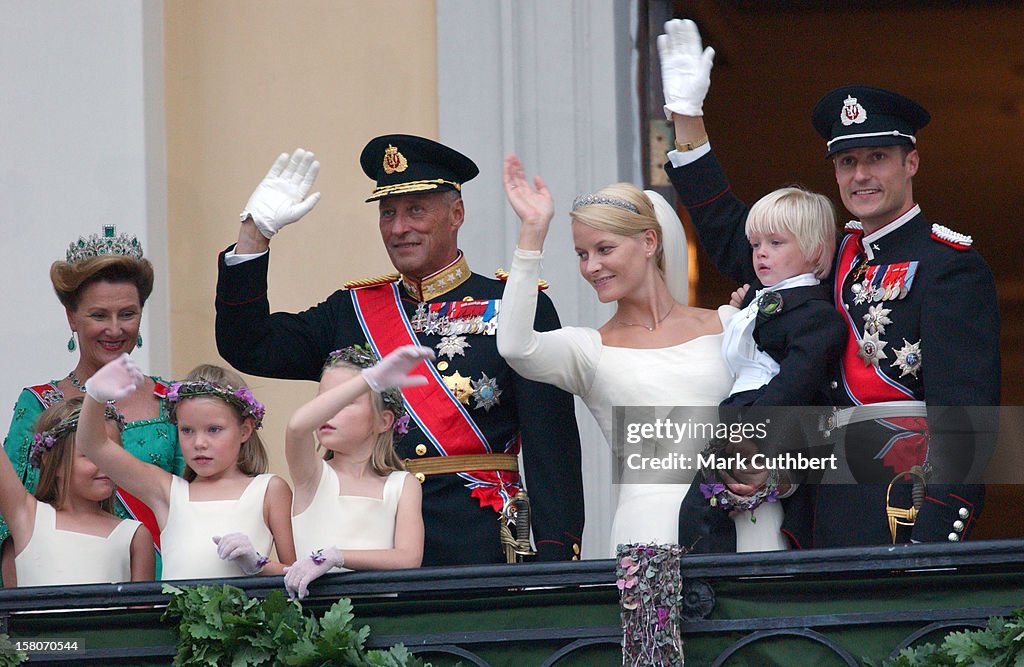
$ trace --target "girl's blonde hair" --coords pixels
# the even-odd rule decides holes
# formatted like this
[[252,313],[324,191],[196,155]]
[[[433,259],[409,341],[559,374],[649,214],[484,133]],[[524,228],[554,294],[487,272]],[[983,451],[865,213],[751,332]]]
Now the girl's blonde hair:
[[[71,491],[71,472],[75,455],[75,439],[77,428],[77,420],[83,401],[81,396],[52,405],[42,412],[34,424],[34,433],[44,435],[48,432],[53,433],[55,442],[41,454],[38,479],[34,495],[37,500],[51,505],[57,510],[62,509]],[[114,513],[114,492],[99,504],[103,510],[110,513]],[[75,421],[71,427],[57,428],[63,424],[67,425]],[[63,477],[58,474],[62,469]]]
[[[241,423],[248,419],[253,419],[253,426],[250,437],[241,444],[237,462],[238,467],[245,475],[252,477],[266,472],[270,466],[265,446],[258,432],[263,416],[263,406],[253,397],[243,378],[235,371],[211,364],[201,364],[190,371],[183,382],[172,385],[169,393],[174,393],[176,388],[181,387],[186,390],[173,398],[170,418],[172,422],[177,423],[176,410],[181,401],[189,398],[208,397],[218,398],[232,408]],[[186,464],[182,477],[190,482],[196,479],[196,473]],[[199,389],[192,392],[187,388]]]
[[836,242],[836,214],[832,203],[826,196],[795,186],[789,186],[772,191],[760,199],[750,208],[746,222],[746,234],[748,238],[754,233],[770,234],[787,231],[795,236],[804,258],[813,265],[813,273],[819,279],[827,277],[831,271]]
[[[370,464],[374,472],[380,476],[386,476],[395,470],[404,470],[405,466],[395,450],[395,432],[401,416],[389,405],[385,402],[385,398],[382,393],[370,390],[369,395],[372,415],[375,422],[382,418],[385,411],[391,412],[394,417],[393,426],[377,434],[371,453]],[[332,354],[322,369],[321,378],[329,371],[338,369],[349,370],[357,373],[367,366],[361,364],[355,359],[350,360],[341,356],[354,348],[347,348]],[[334,452],[326,448],[323,455],[325,461],[333,457]],[[402,400],[399,392],[398,400]]]
[[652,202],[644,192],[631,183],[621,182],[609,185],[591,194],[577,197],[570,215],[571,221],[581,223],[598,230],[622,236],[634,238],[641,236],[648,231],[654,231],[656,238],[656,248],[654,256],[658,270],[664,275],[665,271],[664,242],[663,233]]

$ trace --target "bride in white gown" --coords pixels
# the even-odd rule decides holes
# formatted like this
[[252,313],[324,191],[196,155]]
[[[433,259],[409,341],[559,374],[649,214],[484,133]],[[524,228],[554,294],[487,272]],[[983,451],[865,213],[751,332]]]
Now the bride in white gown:
[[[724,305],[716,311],[688,306],[685,235],[674,209],[659,195],[622,182],[576,199],[570,216],[581,275],[593,286],[600,301],[617,303],[614,316],[598,329],[569,327],[547,332],[533,331],[543,245],[553,214],[553,199],[539,176],[530,184],[517,157],[506,158],[504,177],[506,195],[523,224],[499,315],[497,342],[499,352],[521,376],[554,385],[580,396],[593,414],[608,442],[612,443],[614,406],[690,406],[684,417],[717,420],[717,406],[729,394],[733,381],[721,354],[723,326],[737,309]],[[617,452],[623,465],[611,539],[613,551],[618,544],[642,542],[677,543],[680,506],[695,472],[693,467],[657,477],[652,471],[636,472],[627,467],[621,451]],[[786,544],[778,530],[783,516],[779,502],[759,506],[756,523],[745,513],[734,515],[738,551],[782,549]],[[707,438],[690,438],[673,445],[673,452],[695,461]]]

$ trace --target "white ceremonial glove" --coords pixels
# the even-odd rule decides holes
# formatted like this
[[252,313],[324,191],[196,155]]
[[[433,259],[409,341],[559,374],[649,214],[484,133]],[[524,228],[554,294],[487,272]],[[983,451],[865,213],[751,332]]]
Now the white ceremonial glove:
[[699,30],[692,20],[673,19],[665,23],[665,34],[658,36],[657,42],[660,58],[666,118],[672,122],[672,113],[688,116],[703,116],[702,105],[709,88],[714,49],[709,47],[703,49]]
[[119,400],[131,395],[145,381],[145,377],[134,360],[124,352],[120,357],[106,364],[90,377],[85,384],[85,393],[92,398],[101,403]]
[[298,220],[311,210],[321,198],[319,192],[306,197],[318,174],[320,166],[313,153],[299,148],[290,155],[283,153],[279,156],[265,177],[253,192],[240,216],[242,222],[251,217],[255,225],[268,240],[282,228]]
[[217,546],[217,556],[223,560],[234,561],[246,575],[255,575],[260,573],[265,565],[269,562],[269,558],[256,551],[247,535],[240,533],[230,533],[223,536],[213,536],[213,541]]
[[335,567],[342,567],[344,563],[344,558],[342,553],[333,546],[323,549],[319,549],[308,557],[297,561],[284,569],[284,584],[290,599],[297,597],[301,600],[308,594],[308,585]]
[[410,376],[409,372],[422,361],[434,359],[434,353],[431,348],[413,345],[406,345],[396,349],[384,357],[378,364],[362,370],[362,376],[373,391],[380,392],[393,387],[407,387],[423,385],[427,383],[427,378],[420,376]]

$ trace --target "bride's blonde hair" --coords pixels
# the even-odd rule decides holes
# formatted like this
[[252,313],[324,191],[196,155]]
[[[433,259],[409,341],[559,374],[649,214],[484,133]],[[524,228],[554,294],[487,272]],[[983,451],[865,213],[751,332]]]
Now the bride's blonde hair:
[[578,222],[598,230],[632,238],[641,236],[650,230],[656,234],[656,248],[654,256],[659,272],[665,274],[664,243],[662,229],[655,212],[654,206],[646,193],[630,183],[622,182],[609,185],[591,194],[583,195],[575,199],[570,216],[573,222]]

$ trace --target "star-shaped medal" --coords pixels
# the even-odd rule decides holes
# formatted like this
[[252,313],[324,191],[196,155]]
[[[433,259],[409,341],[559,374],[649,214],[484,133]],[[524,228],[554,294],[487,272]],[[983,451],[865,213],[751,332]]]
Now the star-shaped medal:
[[866,366],[873,366],[878,367],[880,359],[888,358],[882,349],[887,345],[887,341],[880,341],[878,332],[870,334],[865,334],[858,342],[859,349],[857,354],[864,362]]
[[904,346],[895,352],[897,357],[890,367],[898,367],[901,371],[900,378],[908,374],[916,378],[922,363],[922,355],[919,341],[911,344],[904,338]]
[[875,306],[870,306],[867,313],[863,316],[865,323],[864,329],[866,333],[871,333],[884,334],[886,325],[892,324],[892,320],[888,316],[892,310],[880,305]]
[[465,405],[469,405],[470,396],[474,393],[471,379],[463,376],[457,371],[449,376],[442,376],[443,382],[455,397],[458,400]]
[[481,380],[472,380],[473,396],[476,400],[476,408],[482,408],[488,411],[495,405],[499,403],[499,398],[502,392],[497,386],[496,378],[489,378],[486,373],[482,373]]
[[444,336],[440,342],[435,346],[438,352],[438,356],[446,356],[450,359],[453,359],[455,355],[465,356],[463,351],[471,346],[466,340],[466,336],[456,335],[452,336]]
[[851,289],[854,294],[854,301],[855,305],[860,305],[866,302],[873,300],[874,291],[869,282],[865,280],[852,286]]

